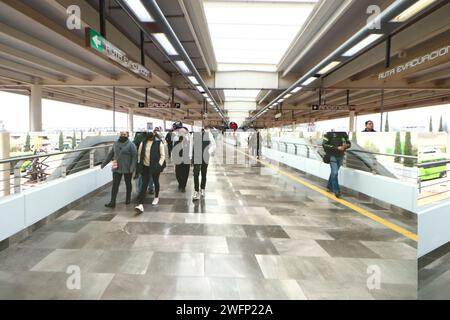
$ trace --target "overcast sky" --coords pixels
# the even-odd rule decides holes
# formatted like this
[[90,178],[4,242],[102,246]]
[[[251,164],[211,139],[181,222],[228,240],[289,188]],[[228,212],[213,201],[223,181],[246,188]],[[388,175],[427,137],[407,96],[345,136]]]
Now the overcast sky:
[[[44,131],[62,128],[72,129],[81,128],[99,128],[112,127],[113,119],[112,111],[98,109],[43,99],[43,125]],[[418,131],[414,127],[422,127],[428,130],[430,116],[433,116],[433,127],[436,132],[439,127],[440,116],[443,115],[445,124],[450,125],[450,105],[443,105],[425,108],[413,109],[389,113],[389,122],[392,130],[405,130]],[[3,121],[6,129],[12,132],[27,132],[29,128],[29,117],[28,112],[29,106],[28,97],[20,95],[3,92],[0,91],[0,122]],[[316,130],[321,131],[325,131],[332,129],[348,131],[348,119],[335,119],[337,120],[325,121],[316,123]],[[364,116],[357,117],[357,131],[363,130],[365,121],[370,119],[374,122],[376,131],[380,130],[380,114]],[[135,130],[146,128],[147,122],[151,122],[156,126],[163,126],[162,120],[153,119],[139,116],[135,116],[134,121]],[[127,128],[127,115],[123,113],[116,113],[116,128]]]

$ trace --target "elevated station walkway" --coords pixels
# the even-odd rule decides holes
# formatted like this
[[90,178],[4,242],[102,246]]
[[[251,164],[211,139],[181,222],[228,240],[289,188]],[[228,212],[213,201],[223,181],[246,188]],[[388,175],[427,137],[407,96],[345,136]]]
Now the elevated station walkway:
[[[116,209],[104,208],[110,197],[110,188],[103,188],[53,221],[38,229],[25,239],[0,252],[0,299],[309,299],[417,299],[417,242],[392,229],[305,185],[320,187],[320,182],[311,180],[297,171],[284,166],[278,167],[282,174],[271,167],[266,159],[256,163],[247,157],[247,164],[211,164],[209,172],[206,197],[200,201],[192,202],[191,176],[186,193],[178,192],[173,165],[169,165],[161,177],[160,205],[151,207],[152,196],[148,195],[144,215],[134,217],[133,205],[126,206],[124,190],[120,191]],[[395,217],[367,200],[344,196],[344,200],[414,234],[417,226],[413,219]],[[81,272],[81,290],[70,290],[67,286],[71,268],[78,268]],[[382,275],[379,289],[369,289],[368,276],[378,270]],[[225,145],[237,154],[247,150]]]

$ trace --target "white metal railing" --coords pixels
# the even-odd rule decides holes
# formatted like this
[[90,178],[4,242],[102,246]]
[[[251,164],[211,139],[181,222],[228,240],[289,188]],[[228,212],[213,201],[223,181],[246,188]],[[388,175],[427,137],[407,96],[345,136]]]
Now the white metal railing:
[[93,147],[76,149],[74,150],[50,153],[42,153],[29,156],[17,157],[5,159],[0,159],[0,196],[4,196],[21,193],[22,191],[42,184],[47,181],[65,177],[74,173],[93,168],[101,163],[113,145],[109,143]]

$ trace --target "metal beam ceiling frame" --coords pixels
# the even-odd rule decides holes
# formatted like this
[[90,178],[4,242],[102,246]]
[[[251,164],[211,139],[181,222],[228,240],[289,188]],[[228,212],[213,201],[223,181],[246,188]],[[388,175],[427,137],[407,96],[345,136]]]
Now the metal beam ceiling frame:
[[132,10],[130,9],[125,0],[116,0],[116,1],[135,23],[148,37],[152,39],[154,43],[160,50],[186,79],[186,80],[190,82],[188,76],[194,76],[197,80],[204,91],[208,95],[212,102],[216,111],[217,111],[227,126],[228,122],[223,112],[210,91],[187,53],[161,10],[155,0],[148,0],[142,1],[142,3],[149,13],[157,23],[159,27],[169,40],[171,44],[178,53],[180,58],[185,62],[191,74],[187,74],[181,70],[174,60],[174,56],[169,56],[161,46],[158,41],[154,36],[152,32],[146,27],[147,23],[142,22],[134,15]]
[[[375,30],[371,28],[371,24],[367,24],[343,44],[303,76],[264,107],[259,110],[254,116],[250,118],[248,122],[253,122],[263,115],[287,96],[291,94],[296,93],[305,87],[308,87],[319,79],[323,78],[327,74],[318,75],[319,72],[334,61],[341,61],[347,63],[384,41],[390,35],[384,30]],[[394,18],[419,1],[417,0],[413,2],[410,0],[396,0],[394,3],[381,13],[379,18],[377,19],[381,24],[394,25],[400,28],[412,23],[411,19],[404,22],[391,22]],[[369,45],[359,52],[348,58],[343,61],[343,55],[349,50],[372,34],[384,34],[378,40]],[[317,79],[305,86],[304,82],[311,78],[315,78]],[[428,7],[425,11],[430,10],[440,4],[439,1],[432,6]],[[336,68],[334,68],[326,73],[328,74]],[[341,62],[340,68],[343,64]]]

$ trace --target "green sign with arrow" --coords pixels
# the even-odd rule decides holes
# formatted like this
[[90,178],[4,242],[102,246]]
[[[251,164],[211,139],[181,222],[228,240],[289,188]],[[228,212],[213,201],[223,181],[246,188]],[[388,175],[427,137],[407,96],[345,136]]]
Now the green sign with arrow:
[[93,29],[88,27],[86,30],[86,46],[94,50],[110,59],[136,74],[147,79],[151,78],[151,72],[144,66],[134,61],[123,51],[104,38],[102,35]]
[[99,33],[94,30],[90,28],[88,28],[89,43],[91,48],[94,49],[99,52],[102,53],[105,51],[104,40],[104,39]]

